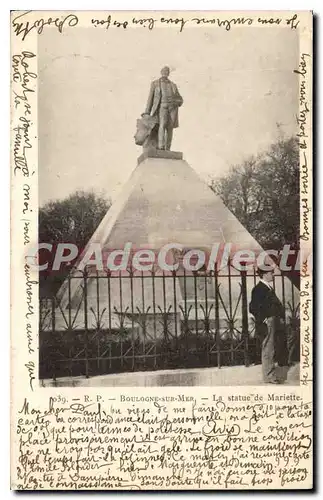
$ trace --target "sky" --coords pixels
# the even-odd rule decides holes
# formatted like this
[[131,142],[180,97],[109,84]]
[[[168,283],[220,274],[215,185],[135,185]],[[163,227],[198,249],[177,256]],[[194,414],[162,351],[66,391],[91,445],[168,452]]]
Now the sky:
[[167,64],[171,69],[170,79],[176,83],[184,100],[179,112],[179,128],[174,131],[172,150],[183,152],[184,158],[206,182],[225,174],[231,165],[240,163],[246,158],[266,150],[278,137],[277,123],[281,124],[281,130],[288,136],[297,132],[296,116],[298,103],[298,79],[293,71],[298,65],[298,40],[296,30],[280,27],[265,29],[258,27],[236,27],[229,32],[212,28],[197,27],[185,28],[181,33],[174,28],[111,30],[79,27],[60,33],[55,28],[44,30],[38,41],[39,100],[38,104],[39,148],[39,200],[40,206],[53,199],[61,199],[78,190],[90,190],[114,200],[135,168],[143,148],[134,144],[136,121],[145,108],[151,81],[159,77],[161,68]]

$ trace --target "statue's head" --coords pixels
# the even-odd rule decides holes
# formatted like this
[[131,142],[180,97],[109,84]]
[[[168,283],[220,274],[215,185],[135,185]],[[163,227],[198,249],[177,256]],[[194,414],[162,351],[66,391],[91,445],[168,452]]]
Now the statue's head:
[[165,78],[169,78],[168,77],[170,73],[170,68],[167,66],[166,66],[162,68],[161,71],[161,76]]

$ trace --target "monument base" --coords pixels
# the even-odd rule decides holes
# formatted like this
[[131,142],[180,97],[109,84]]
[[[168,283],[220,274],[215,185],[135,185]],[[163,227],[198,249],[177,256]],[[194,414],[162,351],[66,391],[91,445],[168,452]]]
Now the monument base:
[[138,157],[137,164],[139,164],[148,158],[160,158],[169,159],[182,160],[183,158],[183,153],[174,151],[155,149],[157,148],[146,148],[148,149],[144,149],[143,153]]

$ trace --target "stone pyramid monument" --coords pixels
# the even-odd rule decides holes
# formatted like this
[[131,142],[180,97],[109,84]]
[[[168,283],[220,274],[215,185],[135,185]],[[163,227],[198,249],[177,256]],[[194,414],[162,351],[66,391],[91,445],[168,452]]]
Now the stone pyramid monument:
[[[183,101],[175,84],[168,80],[169,68],[162,68],[162,78],[152,83],[146,111],[137,123],[136,143],[143,145],[143,153],[138,159],[138,163],[118,198],[109,210],[93,235],[83,255],[92,244],[98,244],[103,254],[123,249],[130,242],[133,250],[150,249],[157,254],[164,245],[171,244],[181,245],[183,249],[201,249],[209,253],[215,244],[231,244],[233,252],[240,250],[261,252],[262,248],[231,212],[183,158],[182,153],[170,151],[173,130],[178,124],[178,108]],[[210,305],[216,305],[216,289],[212,278],[204,276],[184,276],[181,265],[177,276],[164,277],[163,272],[158,268],[154,280],[150,273],[139,273],[133,276],[128,273],[113,273],[108,276],[105,272],[91,274],[86,278],[77,270],[80,258],[68,280],[64,282],[57,296],[57,300],[62,321],[57,320],[57,325],[65,323],[68,310],[70,320],[74,317],[74,325],[86,323],[88,328],[117,328],[121,323],[124,328],[134,329],[134,322],[140,324],[140,319],[144,318],[146,333],[148,329],[147,322],[156,320],[156,315],[160,314],[160,323],[170,319],[169,331],[180,330],[183,319],[187,319],[189,310],[196,323],[196,327]],[[216,286],[221,286],[219,314],[224,321],[238,305],[240,298],[240,272],[231,266],[226,266],[218,273]],[[295,290],[289,281],[276,277],[276,294],[286,300],[296,301]],[[172,103],[172,108],[163,107],[163,93]],[[255,279],[248,279],[248,295],[255,283]],[[175,255],[170,251],[171,258],[175,259]],[[156,335],[156,323],[153,329]]]
[[211,248],[214,243],[225,243],[229,242],[241,249],[262,250],[258,243],[225,205],[222,201],[183,159],[173,159],[171,152],[166,155],[164,151],[156,155],[152,152],[143,154],[139,159],[138,165],[123,188],[118,198],[108,211],[90,240],[110,249],[122,249],[128,241],[136,248],[150,248],[158,250],[168,243],[179,243],[185,248]]
[[[232,251],[243,250],[252,250],[256,254],[262,251],[261,247],[218,197],[178,153],[157,151],[147,151],[139,158],[137,166],[117,199],[105,216],[86,247],[83,255],[93,243],[97,244],[104,255],[114,250],[120,250],[131,242],[133,250],[144,249],[152,249],[156,254],[164,245],[176,243],[186,249],[202,249],[210,254],[213,244],[232,244]],[[142,310],[143,304],[146,309],[165,310],[171,304],[173,313],[180,316],[180,305],[184,302],[183,291],[184,285],[178,277],[174,282],[168,278],[163,282],[155,279],[154,299],[152,280],[146,275],[144,283],[137,277],[131,284],[128,276],[123,275],[119,280],[116,276],[107,281],[104,271],[100,280],[95,275],[87,277],[87,306],[89,310],[97,309],[98,313],[109,305],[110,317],[105,320],[113,326],[118,324],[118,314],[114,310],[120,311],[120,302],[123,310]],[[77,310],[80,323],[84,323],[84,279],[77,269],[80,258],[70,279],[63,284],[58,295],[61,310],[66,310],[71,306],[74,315]],[[205,286],[210,289],[207,291],[209,304],[215,299],[213,283],[206,282],[204,276],[198,276],[197,281],[198,304],[194,299],[194,278],[186,277],[185,302],[193,307],[192,315],[201,317],[200,305],[205,301]],[[296,292],[289,280],[285,280],[284,291],[277,268],[276,292],[278,296],[291,299]],[[219,278],[222,288],[222,299],[227,305],[230,301],[228,286],[228,266],[219,271]],[[237,301],[240,291],[237,280],[236,287],[234,277],[240,277],[239,271],[230,266],[231,282],[231,300],[233,304]],[[254,280],[249,280],[249,294],[254,284]],[[177,300],[177,310],[174,311],[174,292]],[[101,306],[98,311],[98,293]]]

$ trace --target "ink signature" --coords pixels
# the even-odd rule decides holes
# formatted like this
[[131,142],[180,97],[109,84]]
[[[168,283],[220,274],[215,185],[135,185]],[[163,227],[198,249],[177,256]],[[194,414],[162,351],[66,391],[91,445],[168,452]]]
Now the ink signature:
[[48,17],[47,19],[41,18],[33,22],[29,22],[25,17],[32,11],[28,11],[19,15],[12,20],[12,25],[16,36],[20,36],[23,41],[34,29],[38,34],[42,33],[45,26],[54,26],[58,29],[59,33],[63,33],[63,28],[67,26],[70,27],[75,27],[78,23],[78,17],[73,14],[69,14],[64,17],[55,17],[57,18]]

